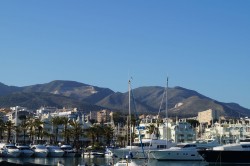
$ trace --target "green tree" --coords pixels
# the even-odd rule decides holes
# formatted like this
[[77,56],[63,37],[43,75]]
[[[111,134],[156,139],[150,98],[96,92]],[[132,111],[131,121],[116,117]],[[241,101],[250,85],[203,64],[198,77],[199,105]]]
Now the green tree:
[[150,124],[149,126],[146,126],[147,132],[145,132],[150,134],[150,135],[156,132],[156,128],[154,124]]
[[91,140],[91,144],[93,148],[94,146],[94,144],[96,140],[97,130],[96,126],[94,125],[92,126],[88,129],[86,130],[87,134],[87,135]]
[[[37,136],[37,140],[40,141],[42,139],[43,135],[43,125],[44,123],[39,119],[35,119],[33,123],[34,123],[34,127],[36,136]],[[42,142],[37,142],[40,143]]]
[[36,118],[36,119],[29,118],[27,122],[26,120],[26,124],[24,124],[24,128],[27,124],[27,126],[29,129],[29,141],[34,142],[35,138],[34,139],[35,135],[37,139],[38,140],[40,141],[42,137],[43,131],[43,127],[42,125],[44,124],[41,120]]
[[126,116],[123,116],[125,115],[119,112],[113,112],[113,116],[112,114],[115,125],[117,125],[119,124],[117,123],[122,124],[124,125],[126,122]]
[[74,145],[78,151],[80,147],[79,141],[80,137],[83,133],[83,131],[80,123],[74,120],[73,120],[71,121],[70,122],[70,126],[72,127],[71,130],[71,136],[73,137],[74,141]]
[[156,122],[157,125],[156,130],[156,136],[158,140],[160,136],[159,126],[163,124],[164,123],[162,119],[158,118]]
[[26,139],[26,133],[28,129],[28,125],[27,118],[24,114],[24,116],[19,116],[20,121],[21,119],[20,130],[22,131],[23,135],[23,141],[25,145],[26,142],[25,137]]
[[64,126],[63,134],[64,140],[64,142],[68,144],[69,143],[70,131],[69,129],[68,131],[68,124],[70,124],[70,119],[67,117],[61,117],[61,122]]
[[0,140],[3,140],[3,134],[5,130],[6,127],[4,122],[2,118],[0,118]]
[[120,135],[118,136],[117,137],[117,141],[119,146],[124,147],[126,143],[126,139],[125,136]]
[[7,131],[7,143],[11,142],[10,141],[12,129],[14,128],[14,123],[12,123],[9,119],[5,124]]
[[24,125],[27,125],[28,130],[29,134],[29,142],[32,142],[33,144],[34,140],[35,132],[35,127],[33,121],[34,123],[34,119],[30,118],[29,117],[26,121],[27,124]]
[[105,126],[103,128],[104,133],[103,131],[103,133],[105,137],[106,141],[106,144],[109,145],[110,145],[111,141],[113,137],[113,133],[114,129],[109,125]]
[[60,117],[58,116],[56,116],[51,119],[51,120],[53,128],[55,128],[55,142],[53,143],[57,144],[58,143],[58,139],[59,125],[63,124],[62,123],[62,121]]

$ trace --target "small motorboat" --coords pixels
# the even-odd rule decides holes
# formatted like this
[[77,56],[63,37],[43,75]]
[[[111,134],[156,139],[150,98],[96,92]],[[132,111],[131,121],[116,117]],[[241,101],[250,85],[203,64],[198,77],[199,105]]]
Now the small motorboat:
[[73,157],[77,154],[76,153],[73,149],[71,145],[62,145],[60,148],[64,151],[64,155],[62,156],[67,157]]
[[29,146],[25,145],[18,145],[17,147],[21,152],[20,157],[31,157],[34,153],[34,152]]
[[48,150],[48,156],[51,157],[62,157],[64,155],[64,151],[58,146],[47,145],[46,147]]
[[32,145],[31,148],[34,152],[34,157],[47,157],[48,155],[48,148],[47,150],[46,146],[38,144],[39,145]]

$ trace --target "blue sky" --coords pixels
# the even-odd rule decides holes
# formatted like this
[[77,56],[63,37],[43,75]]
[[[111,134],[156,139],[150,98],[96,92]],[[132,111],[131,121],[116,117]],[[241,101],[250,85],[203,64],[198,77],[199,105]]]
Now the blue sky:
[[42,0],[38,1],[30,0],[10,0],[0,1],[0,81],[6,85],[23,86],[49,82],[53,80],[71,80],[102,87],[106,87],[115,91],[126,92],[129,75],[133,77],[132,88],[144,86],[165,86],[167,76],[169,76],[169,87],[179,86],[197,91],[202,94],[222,102],[235,102],[250,109],[250,18],[250,1],[221,0],[197,1],[179,0],[175,1],[161,0],[156,1],[140,0],[113,1],[53,0]]

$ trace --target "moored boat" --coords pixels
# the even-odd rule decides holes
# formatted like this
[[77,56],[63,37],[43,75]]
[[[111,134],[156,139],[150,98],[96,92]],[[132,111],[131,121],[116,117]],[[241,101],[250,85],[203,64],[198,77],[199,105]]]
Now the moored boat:
[[104,157],[104,153],[96,151],[92,150],[94,151],[88,151],[83,153],[84,155],[84,157],[91,157],[89,158],[96,157]]
[[203,157],[205,161],[212,164],[216,163],[231,164],[244,164],[249,165],[250,163],[250,142],[239,142],[241,143],[228,144],[220,146],[215,147],[211,149],[208,149],[198,150],[198,153]]
[[25,145],[19,145],[16,147],[20,150],[21,154],[20,152],[20,157],[31,157],[34,153],[34,152],[29,146]]
[[133,145],[129,146],[124,147],[126,148],[122,148],[114,149],[113,152],[116,155],[120,158],[124,158],[124,156],[130,152],[132,152],[133,158],[137,158],[141,159],[146,158],[152,158],[152,156],[147,153],[151,150],[163,149],[172,147],[176,145],[177,144],[171,141],[167,141],[162,139],[142,139],[141,142],[139,140],[131,144]]
[[64,151],[58,146],[48,145],[46,147],[48,150],[48,157],[62,157],[64,155]]
[[21,153],[19,149],[13,144],[0,143],[0,147],[2,156],[5,157],[19,157]]
[[106,158],[118,157],[113,153],[112,149],[115,149],[113,148],[109,148],[107,147],[104,154]]
[[48,148],[47,150],[46,146],[38,144],[39,145],[32,145],[31,148],[34,152],[34,157],[47,157],[48,155]]
[[199,149],[204,149],[218,146],[220,145],[218,141],[215,139],[208,139],[206,140],[200,140],[195,142],[189,143],[182,143],[178,144],[175,146],[168,149],[158,150],[151,150],[150,153],[154,158],[158,160],[175,161],[200,161],[204,159],[199,155],[200,154],[196,151]]
[[62,145],[60,148],[64,151],[64,155],[62,156],[67,157],[74,157],[76,153],[73,149],[71,145]]

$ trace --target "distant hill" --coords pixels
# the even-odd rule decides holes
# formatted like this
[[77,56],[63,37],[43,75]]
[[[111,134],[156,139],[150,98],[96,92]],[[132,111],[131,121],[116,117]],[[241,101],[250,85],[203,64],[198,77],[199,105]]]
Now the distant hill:
[[14,93],[4,96],[0,96],[0,108],[2,107],[21,106],[26,107],[30,109],[34,109],[34,110],[39,108],[42,106],[53,106],[59,108],[67,107],[76,108],[74,107],[79,108],[82,110],[86,110],[90,111],[91,110],[96,111],[102,109],[102,107],[98,106],[85,102],[76,100],[69,97],[47,93],[37,92],[32,92],[28,93],[24,92],[17,92],[19,93]]
[[[198,115],[198,112],[204,111],[208,109],[213,109],[219,111],[222,115],[232,117],[239,117],[239,114],[245,116],[250,116],[250,110],[242,107],[240,105],[233,103],[222,103],[202,95],[195,91],[186,89],[181,87],[168,88],[168,116],[176,117],[174,116],[183,117],[193,117]],[[137,108],[137,111],[141,113],[145,112],[152,113],[159,113],[160,105],[164,91],[164,87],[150,86],[148,87],[142,87],[134,89],[133,91]],[[97,103],[97,105],[110,108],[115,109],[126,111],[128,110],[128,104],[123,104],[128,102],[128,93],[114,93]],[[165,114],[166,109],[164,104],[162,104],[160,114]]]
[[12,86],[8,86],[2,83],[0,83],[0,96],[9,94],[15,92],[21,91],[23,89],[18,87]]
[[[0,107],[9,107],[18,105],[34,109],[36,109],[42,106],[69,107],[76,107],[83,110],[96,110],[104,108],[110,109],[116,111],[121,111],[128,114],[128,92],[124,93],[114,92],[108,88],[102,88],[77,82],[73,81],[68,81],[56,80],[48,83],[22,87],[8,86],[0,83]],[[210,98],[198,93],[198,92],[180,87],[168,88],[168,115],[174,117],[176,116],[181,117],[190,117],[197,116],[198,112],[206,110],[210,108],[219,111],[221,115],[233,117],[246,116],[250,116],[250,110],[242,107],[235,103],[223,103]],[[136,103],[136,109],[138,113],[152,113],[157,114],[159,111],[163,93],[164,93],[164,87],[154,86],[149,86],[147,87],[141,87],[133,89],[134,101],[130,104]],[[165,114],[165,100],[161,107],[161,114]]]
[[95,103],[107,96],[114,93],[113,91],[107,88],[101,88],[94,86],[89,85],[73,81],[65,81],[57,80],[48,83],[29,86],[23,87],[22,92],[43,92],[48,93],[61,95],[69,97],[80,100],[84,100],[87,102]]

